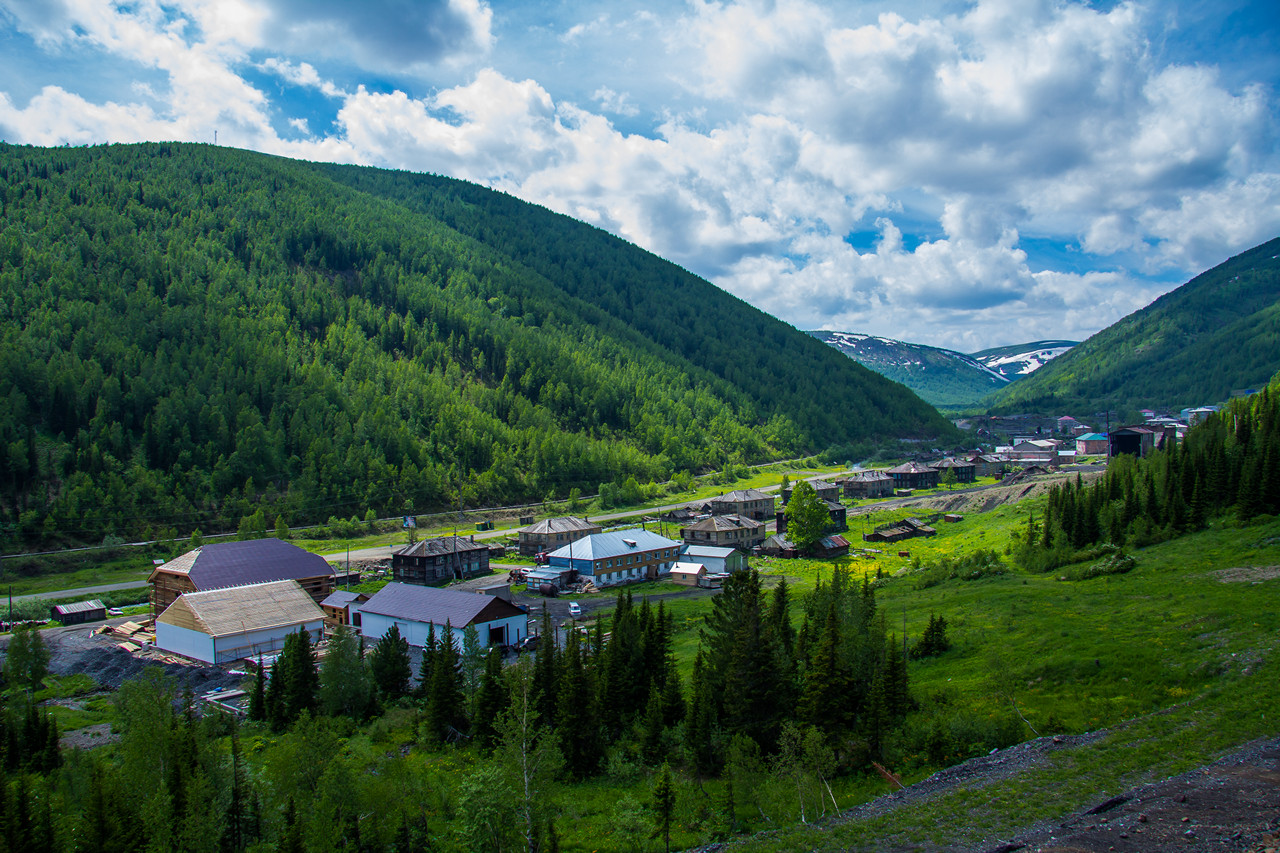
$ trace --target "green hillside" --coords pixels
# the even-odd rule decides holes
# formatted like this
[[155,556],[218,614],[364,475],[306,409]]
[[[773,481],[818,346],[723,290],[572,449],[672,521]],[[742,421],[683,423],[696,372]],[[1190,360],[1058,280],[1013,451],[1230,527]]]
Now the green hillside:
[[8,546],[229,528],[259,507],[294,524],[371,510],[382,513],[533,500],[634,477],[641,482],[731,462],[747,463],[891,437],[950,436],[950,425],[918,398],[803,334],[680,269],[599,230],[496,192],[438,177],[305,163],[204,145],[150,144],[73,149],[0,146],[0,392],[0,523]]
[[993,413],[1027,410],[1091,412],[1103,409],[1134,411],[1142,407],[1163,408],[1201,405],[1226,399],[1232,390],[1262,387],[1280,367],[1280,238],[1233,257],[1095,335],[1032,374],[992,395],[987,401]]

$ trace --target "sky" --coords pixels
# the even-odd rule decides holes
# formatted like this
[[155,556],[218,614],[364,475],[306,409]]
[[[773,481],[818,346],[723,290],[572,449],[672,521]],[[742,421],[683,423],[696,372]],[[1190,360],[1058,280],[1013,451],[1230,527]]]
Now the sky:
[[798,328],[860,332],[967,351],[1041,339],[1083,339],[1222,260],[1280,234],[1280,16],[1271,0],[1153,0],[1149,3],[908,0],[617,3],[575,0],[523,3],[488,0],[0,0],[0,140],[46,146],[165,140],[205,142],[301,158],[443,174],[484,184],[598,226],[674,262]]

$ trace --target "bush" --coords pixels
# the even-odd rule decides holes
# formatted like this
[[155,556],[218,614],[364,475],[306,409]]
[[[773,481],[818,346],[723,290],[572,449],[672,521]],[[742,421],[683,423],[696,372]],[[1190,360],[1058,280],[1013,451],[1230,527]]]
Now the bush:
[[985,577],[999,576],[1007,573],[1007,568],[994,550],[979,550],[959,558],[953,558],[945,554],[937,564],[918,568],[912,572],[915,588],[919,590],[926,589],[952,579],[975,580]]
[[1076,581],[1090,579],[1106,575],[1124,574],[1136,567],[1136,560],[1119,549],[1111,546],[1115,551],[1104,558],[1088,566],[1073,569],[1067,573],[1066,577],[1070,580]]

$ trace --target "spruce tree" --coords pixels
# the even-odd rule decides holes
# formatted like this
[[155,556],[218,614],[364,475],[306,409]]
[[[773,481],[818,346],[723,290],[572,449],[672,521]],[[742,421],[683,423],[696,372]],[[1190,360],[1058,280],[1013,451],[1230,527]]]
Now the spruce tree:
[[439,744],[449,738],[452,730],[462,723],[463,696],[459,666],[459,654],[450,622],[446,622],[432,666],[430,681],[426,690],[426,717],[424,725],[428,742]]
[[653,791],[652,808],[655,826],[655,834],[663,838],[666,853],[670,853],[670,831],[674,816],[676,801],[676,792],[669,766],[664,762]]
[[594,690],[582,656],[580,639],[577,632],[570,632],[559,662],[560,673],[556,691],[557,705],[555,730],[558,736],[566,768],[575,778],[584,778],[595,772],[599,765],[601,748]]
[[485,668],[477,695],[472,729],[474,737],[483,752],[487,754],[493,749],[498,719],[506,707],[508,693],[503,674],[502,658],[497,649],[491,648],[486,658]]
[[374,684],[380,698],[385,702],[394,702],[409,692],[412,675],[408,642],[400,633],[398,627],[394,625],[377,641],[369,655],[369,665]]
[[249,720],[261,722],[267,719],[266,687],[267,675],[261,655],[259,653],[255,674],[254,683],[247,714]]
[[705,675],[702,650],[700,648],[696,654],[691,677],[689,705],[686,714],[685,744],[695,771],[702,776],[713,774],[716,766],[714,745],[712,738],[712,701],[709,695],[709,688]]

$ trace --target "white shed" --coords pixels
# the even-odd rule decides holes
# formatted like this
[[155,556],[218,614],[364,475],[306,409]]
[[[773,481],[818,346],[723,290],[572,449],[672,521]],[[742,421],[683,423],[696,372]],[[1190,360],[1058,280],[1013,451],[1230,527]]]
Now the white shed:
[[465,627],[470,624],[476,625],[482,646],[511,645],[524,638],[527,632],[527,613],[512,603],[490,595],[391,582],[367,601],[352,608],[359,610],[361,635],[371,640],[380,639],[394,624],[411,645],[424,647],[433,625],[436,637],[440,639],[446,623],[454,630],[456,644],[460,648]]
[[182,594],[156,619],[156,646],[164,650],[208,663],[220,663],[277,652],[282,649],[286,635],[302,630],[310,634],[313,642],[319,639],[325,615],[311,595],[293,579]]

